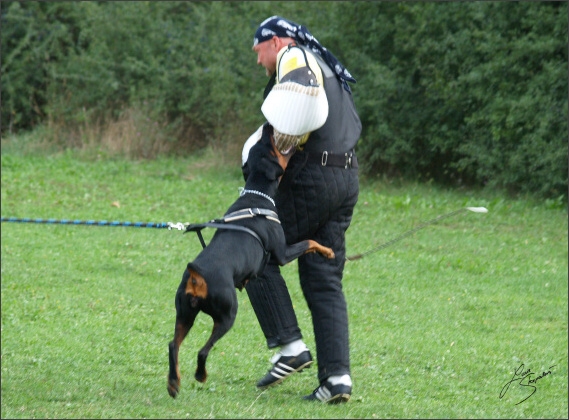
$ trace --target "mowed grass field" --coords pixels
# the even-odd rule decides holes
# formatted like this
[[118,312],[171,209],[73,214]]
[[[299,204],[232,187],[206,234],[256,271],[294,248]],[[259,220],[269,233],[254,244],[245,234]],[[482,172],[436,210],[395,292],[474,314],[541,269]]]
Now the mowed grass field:
[[[447,190],[428,185],[362,180],[360,198],[347,238],[348,255],[366,252],[437,216],[468,206],[486,206],[488,214],[462,213],[432,225],[384,249],[346,263],[344,288],[349,307],[353,396],[346,405],[330,406],[301,400],[317,386],[316,368],[309,369],[262,393],[254,384],[270,367],[268,350],[245,291],[238,294],[240,308],[234,327],[213,349],[208,360],[209,381],[202,385],[193,379],[197,353],[211,332],[211,319],[202,313],[180,350],[182,388],[175,401],[167,394],[168,346],[174,331],[174,295],[186,264],[202,249],[196,235],[162,229],[1,223],[1,418],[568,418],[568,243],[567,204],[556,200],[511,199],[485,191]],[[218,165],[212,155],[139,162],[107,158],[83,158],[70,153],[42,157],[3,153],[1,165],[1,212],[4,217],[17,217],[145,222],[203,222],[223,215],[243,184],[238,162]],[[295,262],[283,267],[306,341],[315,354],[310,315],[298,283]],[[214,233],[207,229],[206,240]]]

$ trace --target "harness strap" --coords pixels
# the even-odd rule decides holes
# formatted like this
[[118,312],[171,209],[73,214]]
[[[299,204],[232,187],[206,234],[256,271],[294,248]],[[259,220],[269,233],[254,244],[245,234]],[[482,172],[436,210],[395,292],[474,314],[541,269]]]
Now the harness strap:
[[201,233],[201,230],[206,227],[211,227],[221,229],[233,230],[240,231],[248,233],[258,240],[260,244],[264,250],[264,245],[260,237],[252,230],[246,227],[238,225],[219,223],[213,222],[209,222],[198,224],[190,224],[186,227],[186,231],[183,233],[194,231],[196,232],[199,238],[203,248],[207,247]]
[[265,248],[261,238],[252,230],[246,227],[240,225],[228,224],[228,222],[259,216],[263,216],[270,220],[280,224],[277,213],[271,210],[259,208],[247,208],[227,214],[221,219],[215,219],[208,222],[197,224],[189,224],[187,225],[184,233],[194,231],[196,232],[203,249],[206,245],[201,230],[206,227],[211,227],[221,229],[233,230],[245,232],[254,237],[260,244],[264,251],[265,256],[265,260],[267,260],[269,253]]
[[280,224],[277,213],[271,210],[259,208],[248,208],[240,210],[227,214],[220,220],[223,222],[230,222],[241,219],[254,217],[259,215],[271,220]]

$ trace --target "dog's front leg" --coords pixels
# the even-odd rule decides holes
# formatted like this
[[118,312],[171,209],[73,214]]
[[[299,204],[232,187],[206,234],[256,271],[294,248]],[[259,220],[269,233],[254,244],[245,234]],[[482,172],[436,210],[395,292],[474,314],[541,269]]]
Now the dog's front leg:
[[285,251],[285,255],[280,257],[275,254],[275,256],[279,265],[283,265],[290,262],[304,254],[309,253],[316,252],[320,254],[329,259],[335,258],[335,255],[332,249],[324,246],[313,240],[306,240],[287,246]]

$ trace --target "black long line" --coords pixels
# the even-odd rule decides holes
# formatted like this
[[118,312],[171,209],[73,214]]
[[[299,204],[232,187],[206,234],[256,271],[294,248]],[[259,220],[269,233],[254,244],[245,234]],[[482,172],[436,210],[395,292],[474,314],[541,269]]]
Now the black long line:
[[353,261],[361,258],[367,255],[385,248],[411,235],[427,226],[435,223],[441,220],[452,216],[467,210],[466,207],[458,210],[442,215],[425,222],[410,230],[387,242],[371,249],[365,252],[346,257],[346,261]]

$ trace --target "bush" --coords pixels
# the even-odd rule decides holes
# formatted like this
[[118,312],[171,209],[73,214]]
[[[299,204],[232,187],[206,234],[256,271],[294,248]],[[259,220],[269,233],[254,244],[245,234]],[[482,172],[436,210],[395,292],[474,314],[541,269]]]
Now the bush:
[[357,3],[355,7],[344,9],[337,19],[345,24],[358,18],[358,31],[342,40],[349,62],[354,63],[354,74],[362,74],[366,89],[354,89],[364,126],[360,151],[368,172],[388,172],[410,178],[434,179],[439,182],[458,184],[492,185],[522,192],[533,192],[546,196],[556,196],[567,193],[567,3],[491,2],[445,3]]
[[262,68],[255,68],[250,40],[259,22],[276,13],[303,24],[346,65],[358,81],[352,92],[364,125],[358,153],[365,173],[435,181],[442,184],[489,186],[554,198],[567,194],[567,2],[121,2],[4,2],[2,10],[2,133],[32,128],[37,124],[64,125],[77,133],[77,127],[116,124],[129,112],[160,122],[164,132],[154,140],[174,144],[157,150],[241,144],[263,121],[260,107],[266,79]]

